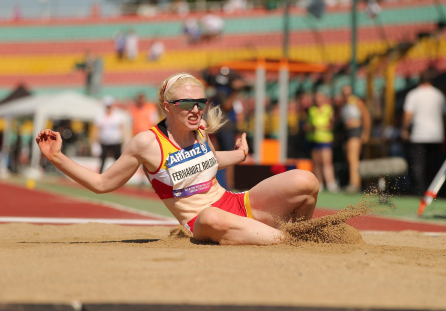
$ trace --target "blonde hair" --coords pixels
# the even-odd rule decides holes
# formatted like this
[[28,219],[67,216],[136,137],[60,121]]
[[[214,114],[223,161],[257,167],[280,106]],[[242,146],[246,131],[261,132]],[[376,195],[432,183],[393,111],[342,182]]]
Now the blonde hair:
[[[163,102],[168,101],[175,99],[175,90],[179,87],[186,85],[192,85],[199,86],[204,92],[205,90],[203,85],[201,81],[191,75],[187,73],[178,73],[180,74],[175,74],[164,80],[159,90],[158,96],[159,98],[159,105],[164,112],[164,107]],[[218,131],[228,120],[224,116],[222,111],[219,106],[213,106],[211,104],[207,111],[203,116],[207,124],[205,131],[208,133],[214,133]],[[168,80],[176,77],[177,75],[177,80],[173,82]],[[168,86],[167,84],[171,84]]]

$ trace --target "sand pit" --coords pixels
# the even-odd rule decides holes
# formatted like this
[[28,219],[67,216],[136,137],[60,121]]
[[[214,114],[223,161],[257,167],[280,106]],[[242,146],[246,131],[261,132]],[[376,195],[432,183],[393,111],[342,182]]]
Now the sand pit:
[[321,236],[332,236],[325,244],[300,240],[273,246],[222,246],[209,243],[198,243],[179,230],[169,237],[171,227],[145,227],[98,224],[59,226],[20,224],[0,224],[0,303],[70,303],[74,301],[91,302],[134,303],[273,305],[323,306],[340,307],[374,307],[439,309],[446,307],[446,235],[430,236],[411,231],[407,232],[375,234],[359,232],[341,222]]

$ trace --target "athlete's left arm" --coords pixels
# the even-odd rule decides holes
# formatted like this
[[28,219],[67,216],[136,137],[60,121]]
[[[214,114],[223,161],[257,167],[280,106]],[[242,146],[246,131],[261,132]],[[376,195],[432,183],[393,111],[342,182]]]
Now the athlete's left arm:
[[248,153],[249,149],[246,139],[246,133],[242,134],[241,138],[237,139],[235,148],[231,151],[216,151],[208,135],[205,131],[202,131],[207,141],[209,146],[217,159],[218,165],[219,170],[224,169],[228,167],[239,163],[244,161]]
[[247,154],[248,156],[249,149],[246,138],[246,133],[243,133],[241,138],[237,139],[236,144],[234,150],[230,151],[219,151],[215,152],[215,153],[219,167],[219,169],[223,169],[228,167],[245,161]]

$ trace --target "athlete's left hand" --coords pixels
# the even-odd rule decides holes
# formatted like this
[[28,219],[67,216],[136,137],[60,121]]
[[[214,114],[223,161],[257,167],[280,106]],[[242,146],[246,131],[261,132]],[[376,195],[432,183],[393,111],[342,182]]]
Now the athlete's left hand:
[[237,139],[236,142],[234,150],[236,150],[240,149],[244,150],[246,155],[249,153],[249,149],[248,144],[246,138],[246,133],[243,133],[240,138]]

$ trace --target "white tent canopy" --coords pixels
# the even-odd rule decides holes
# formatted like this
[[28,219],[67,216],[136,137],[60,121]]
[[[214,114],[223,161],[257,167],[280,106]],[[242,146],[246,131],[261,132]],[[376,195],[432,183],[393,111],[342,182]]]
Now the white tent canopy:
[[[64,92],[52,95],[38,95],[21,98],[0,106],[0,116],[9,119],[24,116],[30,116],[34,118],[33,137],[36,137],[39,132],[45,126],[45,122],[49,119],[75,119],[85,121],[93,121],[98,115],[104,111],[104,107],[100,101],[75,92]],[[41,154],[37,144],[32,144],[31,163],[32,168],[38,167]],[[3,150],[7,152],[9,140],[5,136]],[[9,128],[10,122],[7,123]],[[9,132],[7,129],[5,132]]]

